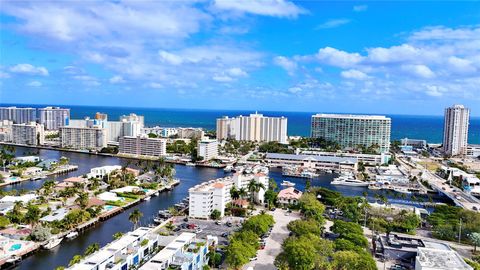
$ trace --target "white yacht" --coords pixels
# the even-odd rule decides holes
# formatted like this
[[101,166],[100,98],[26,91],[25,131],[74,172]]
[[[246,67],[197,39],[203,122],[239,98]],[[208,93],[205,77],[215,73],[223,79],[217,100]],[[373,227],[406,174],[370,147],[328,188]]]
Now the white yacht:
[[233,172],[231,171],[235,168],[231,165],[227,165],[223,170],[224,170],[224,172],[228,173],[229,172]]
[[195,163],[189,162],[185,164],[187,165],[185,166],[192,166],[192,167],[196,166]]
[[295,183],[285,180],[280,184],[283,186],[291,187],[295,186]]
[[67,240],[68,239],[73,239],[77,237],[79,235],[78,232],[74,231],[71,232],[66,235]]
[[60,243],[63,239],[64,238],[59,238],[53,237],[55,238],[50,239],[47,243],[42,246],[45,249],[52,249],[59,245]]
[[333,185],[338,185],[353,186],[366,187],[370,185],[372,183],[368,182],[359,180],[354,177],[352,173],[348,173],[350,174],[343,174],[340,176],[334,179],[331,183]]

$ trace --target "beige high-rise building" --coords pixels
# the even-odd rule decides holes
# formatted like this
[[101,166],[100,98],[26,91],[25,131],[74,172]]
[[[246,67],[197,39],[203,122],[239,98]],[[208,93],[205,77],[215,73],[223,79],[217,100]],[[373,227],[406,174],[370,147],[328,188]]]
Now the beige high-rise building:
[[462,105],[455,105],[445,109],[444,124],[443,149],[446,155],[453,156],[466,155],[467,151],[469,120],[470,110]]
[[81,150],[99,150],[107,146],[107,134],[106,129],[102,128],[98,126],[88,127],[78,127],[67,126],[63,127],[60,127],[60,132],[59,132],[61,144],[61,148],[67,148]]
[[13,144],[34,145],[43,145],[44,141],[44,126],[35,122],[29,122],[31,123],[15,124],[12,125],[12,136],[11,136]]
[[229,138],[235,139],[241,141],[252,141],[265,142],[276,141],[282,143],[287,143],[287,118],[283,117],[267,117],[260,114],[256,113],[249,116],[242,116],[242,115],[233,118],[225,117],[217,119],[217,139],[221,140]]

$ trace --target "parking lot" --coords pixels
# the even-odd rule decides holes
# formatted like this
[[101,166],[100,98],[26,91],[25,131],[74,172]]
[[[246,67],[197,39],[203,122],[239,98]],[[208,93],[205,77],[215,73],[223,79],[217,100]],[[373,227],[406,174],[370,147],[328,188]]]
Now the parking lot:
[[[243,222],[243,218],[237,217],[226,217],[218,222],[212,220],[208,220],[194,219],[190,218],[186,221],[180,218],[179,218],[174,221],[174,225],[181,228],[177,232],[177,233],[186,232],[195,232],[199,238],[206,238],[206,235],[217,236],[219,241],[219,245],[228,245],[228,237],[232,232],[241,228],[241,223]],[[182,224],[187,225],[195,224],[195,228],[182,228]],[[231,226],[227,226],[227,222],[231,224]]]

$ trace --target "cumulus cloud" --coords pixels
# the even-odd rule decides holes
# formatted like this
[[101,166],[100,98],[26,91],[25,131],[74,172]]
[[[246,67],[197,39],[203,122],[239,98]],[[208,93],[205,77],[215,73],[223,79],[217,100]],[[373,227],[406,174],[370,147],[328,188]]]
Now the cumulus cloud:
[[274,63],[279,66],[286,70],[289,75],[293,75],[294,73],[297,69],[297,64],[295,61],[283,56],[278,56],[274,58]]
[[227,10],[244,13],[249,13],[257,15],[269,16],[276,17],[288,17],[295,18],[302,14],[306,13],[306,10],[296,5],[292,2],[284,0],[215,0],[214,6],[219,9],[223,10]]
[[362,12],[367,10],[368,8],[368,6],[366,5],[356,5],[353,7],[353,11],[358,12]]
[[14,66],[13,65],[10,69],[10,72],[15,73],[23,74],[34,75],[48,76],[49,74],[48,70],[44,67],[38,66],[40,67],[36,67],[30,64],[18,64]]
[[342,19],[332,19],[325,22],[321,24],[316,26],[315,29],[327,29],[334,28],[350,23],[350,19],[340,18]]
[[27,82],[27,86],[32,87],[38,87],[42,86],[42,83],[38,81],[32,81],[28,83]]
[[424,65],[402,65],[401,68],[402,70],[406,71],[406,72],[418,77],[427,79],[432,78],[436,75],[434,73],[428,66]]
[[344,78],[348,79],[361,80],[365,80],[369,78],[369,76],[365,73],[361,71],[354,69],[349,69],[351,70],[346,70],[341,72],[341,76]]
[[315,56],[320,62],[330,65],[344,68],[353,66],[357,64],[363,60],[363,57],[358,53],[350,53],[330,47],[324,47],[326,48],[321,48]]

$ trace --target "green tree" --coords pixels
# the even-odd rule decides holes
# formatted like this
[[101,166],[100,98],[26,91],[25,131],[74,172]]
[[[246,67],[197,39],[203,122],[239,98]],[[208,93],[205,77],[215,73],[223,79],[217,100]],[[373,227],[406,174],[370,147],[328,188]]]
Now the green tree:
[[129,217],[129,221],[133,223],[134,225],[134,229],[138,228],[137,227],[137,225],[143,215],[143,214],[139,209],[135,209],[130,213]]
[[85,257],[92,254],[96,252],[100,249],[100,247],[98,243],[94,243],[90,245],[86,248],[86,249],[84,253],[84,255]]
[[113,239],[116,240],[122,237],[124,234],[123,232],[117,232],[113,234]]
[[310,234],[316,235],[320,235],[322,231],[322,229],[321,225],[317,221],[313,219],[308,219],[310,220],[295,220],[290,222],[287,226],[288,229],[293,233],[298,236]]
[[33,227],[37,224],[40,218],[41,211],[38,206],[34,205],[30,205],[27,207],[27,211],[24,217],[24,222],[28,223],[29,224]]
[[214,209],[211,214],[210,217],[211,219],[216,220],[220,219],[221,216],[221,212],[219,210],[215,209]]
[[338,251],[333,254],[332,268],[336,270],[356,270],[360,269],[365,270],[376,270],[377,268],[375,262],[371,256],[366,252],[362,252],[358,253],[353,251]]
[[266,191],[264,195],[265,202],[266,202],[269,208],[273,207],[276,204],[277,200],[278,193],[271,189],[270,189]]
[[300,198],[299,202],[301,211],[306,218],[312,218],[323,224],[324,220],[323,215],[325,208],[323,204],[319,202],[314,194],[310,193],[304,193]]
[[3,216],[0,216],[0,228],[3,229],[7,227],[9,224],[10,226],[10,221],[7,217]]
[[73,266],[73,265],[78,263],[83,259],[82,255],[74,255],[72,259],[70,261],[68,265],[69,267]]
[[237,241],[231,241],[229,245],[226,250],[226,263],[231,267],[236,270],[240,269],[245,264],[249,262],[250,258],[254,257],[256,253],[256,249],[251,245],[242,241],[235,240]]
[[480,246],[480,233],[478,233],[474,232],[469,235],[469,237],[474,246],[474,253],[476,253],[476,250],[477,246]]
[[75,201],[83,210],[88,204],[88,202],[89,198],[87,193],[85,192],[80,192],[75,200]]
[[32,231],[30,235],[31,239],[34,241],[44,241],[50,238],[51,237],[51,233],[50,228],[46,227],[41,226],[43,225],[37,225]]

